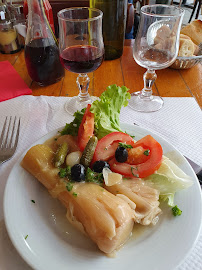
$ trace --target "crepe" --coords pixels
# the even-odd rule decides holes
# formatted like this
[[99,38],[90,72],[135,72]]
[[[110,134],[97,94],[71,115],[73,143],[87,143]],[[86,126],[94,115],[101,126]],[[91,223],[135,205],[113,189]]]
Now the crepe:
[[98,185],[91,183],[75,183],[71,184],[68,180],[61,179],[58,174],[59,170],[53,166],[54,151],[47,145],[37,145],[28,150],[28,151],[21,163],[22,167],[38,179],[48,190],[53,197],[59,199],[67,209],[67,218],[75,227],[84,232],[96,243],[100,250],[107,254],[111,254],[122,246],[130,236],[134,223],[134,217],[133,212],[129,205],[122,199],[114,195]]
[[127,202],[131,207],[133,211],[134,217],[135,222],[144,225],[156,224],[158,220],[158,216],[161,212],[161,209],[159,207],[159,193],[157,190],[146,185],[144,181],[140,179],[136,178],[133,179],[125,180],[119,184],[114,184],[116,185],[106,187],[106,189],[114,194],[115,194]]

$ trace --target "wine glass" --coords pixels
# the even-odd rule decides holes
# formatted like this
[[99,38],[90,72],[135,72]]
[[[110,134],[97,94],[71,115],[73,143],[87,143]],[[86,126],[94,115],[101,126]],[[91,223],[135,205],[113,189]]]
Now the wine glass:
[[163,99],[159,96],[152,95],[152,87],[157,77],[155,70],[167,68],[169,66],[174,62],[177,56],[179,47],[179,40],[180,30],[184,13],[183,9],[174,6],[160,5],[146,5],[141,8],[140,21],[137,35],[135,39],[133,50],[133,56],[137,64],[147,69],[147,70],[143,77],[144,81],[144,88],[140,91],[132,93],[129,102],[129,106],[133,109],[140,112],[153,112],[159,110],[163,105]]
[[79,94],[75,97],[65,103],[65,110],[72,115],[73,115],[75,111],[80,110],[85,107],[95,99],[97,99],[89,96],[88,89],[90,81],[87,73],[94,71],[102,64],[104,57],[104,46],[102,32],[102,21],[103,13],[99,9],[84,7],[77,8],[69,8],[61,10],[58,14],[59,28],[59,49],[61,62],[65,68],[70,71],[78,74],[76,82],[79,89]]

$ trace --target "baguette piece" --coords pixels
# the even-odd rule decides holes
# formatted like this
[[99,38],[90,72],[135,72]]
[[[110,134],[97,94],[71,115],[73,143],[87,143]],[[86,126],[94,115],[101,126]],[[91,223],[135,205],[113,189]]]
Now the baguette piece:
[[180,39],[187,39],[191,40],[192,39],[188,36],[180,33]]
[[163,41],[171,36],[171,31],[169,27],[165,25],[164,25],[158,29],[156,35],[156,37],[154,39],[154,44],[159,44],[157,43],[163,42]]
[[183,34],[189,36],[193,42],[197,45],[200,45],[198,44],[202,43],[202,21],[200,20],[196,20],[192,21],[190,24],[186,25],[183,29],[182,27],[181,34]]
[[187,57],[192,56],[194,55],[195,47],[194,43],[189,39],[186,39],[180,38],[179,50],[178,55],[181,57]]
[[[198,55],[199,50],[199,46],[194,43],[193,42],[194,46],[194,50],[193,55]],[[192,39],[188,36],[183,34],[180,34],[180,41],[182,44],[182,39],[186,39],[190,40]]]
[[199,52],[199,46],[194,43],[195,50],[194,51],[194,55],[196,55],[197,56]]
[[161,41],[155,45],[154,44],[155,49],[159,50],[170,51],[172,53],[173,53],[175,49],[176,39],[175,37],[169,37],[171,38],[166,38],[166,39]]
[[48,190],[53,197],[59,199],[67,209],[67,218],[74,226],[84,232],[96,243],[100,250],[107,254],[110,254],[117,250],[120,246],[124,244],[130,235],[134,224],[134,218],[132,210],[126,202],[120,198],[112,194],[98,185],[93,183],[71,183],[67,180],[61,179],[58,174],[59,170],[53,166],[54,151],[47,145],[36,145],[29,149],[21,163],[22,167],[38,179]]

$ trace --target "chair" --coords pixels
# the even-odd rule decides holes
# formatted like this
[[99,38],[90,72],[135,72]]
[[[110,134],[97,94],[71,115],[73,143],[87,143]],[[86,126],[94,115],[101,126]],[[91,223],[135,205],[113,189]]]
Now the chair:
[[133,3],[136,8],[136,5],[139,1],[140,7],[141,7],[145,5],[149,5],[149,0],[134,0]]
[[[179,3],[179,7],[181,7],[183,0],[180,0]],[[171,0],[170,6],[171,5],[173,5],[173,0]]]
[[130,3],[128,3],[127,12],[126,28],[126,33],[130,33],[132,29],[134,22],[134,15],[135,11],[134,9],[134,5]]
[[[190,23],[195,12],[196,11],[196,14],[195,19],[198,19],[199,13],[201,8],[202,0],[195,0],[194,7],[188,23]],[[195,10],[197,9],[197,11]]]

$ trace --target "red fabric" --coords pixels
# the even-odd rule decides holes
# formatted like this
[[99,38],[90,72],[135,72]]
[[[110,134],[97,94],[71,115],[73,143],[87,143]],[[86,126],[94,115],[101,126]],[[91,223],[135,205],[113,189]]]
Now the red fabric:
[[11,64],[7,61],[2,61],[4,62],[0,62],[0,102],[3,101],[19,96],[24,95],[32,94],[32,90],[29,88],[28,87],[19,75]]

